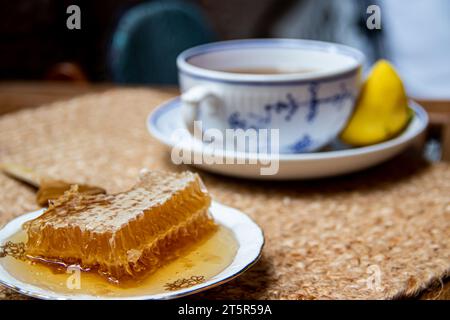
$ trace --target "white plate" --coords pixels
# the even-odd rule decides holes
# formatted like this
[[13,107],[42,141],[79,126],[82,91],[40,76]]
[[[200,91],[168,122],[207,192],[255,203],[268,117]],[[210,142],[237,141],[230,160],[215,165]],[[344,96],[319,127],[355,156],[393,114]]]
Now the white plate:
[[[247,270],[259,259],[264,243],[264,238],[262,230],[246,215],[239,211],[216,202],[213,202],[211,206],[210,211],[216,222],[221,225],[226,227],[232,231],[238,244],[238,249],[234,258],[230,265],[224,270],[207,281],[191,287],[175,291],[165,292],[159,294],[113,298],[114,299],[152,300],[157,299],[170,299],[177,298],[193,294],[219,285],[227,282],[235,278]],[[111,299],[111,297],[101,296],[74,294],[64,294],[56,292],[23,282],[12,276],[3,266],[0,258],[0,283],[5,286],[20,293],[33,297],[43,299]],[[4,244],[8,239],[19,231],[23,223],[37,217],[42,214],[44,210],[41,210],[25,214],[9,222],[0,232],[0,244]]]
[[[212,155],[225,159],[223,163],[214,163],[210,164],[202,163],[192,164],[195,166],[216,173],[232,176],[256,179],[275,180],[306,179],[334,176],[353,172],[376,165],[398,154],[414,141],[425,129],[428,123],[428,116],[424,109],[414,101],[410,101],[410,108],[415,112],[412,119],[405,130],[398,136],[390,140],[366,147],[352,148],[342,145],[337,141],[331,144],[326,151],[294,154],[279,154],[277,159],[273,155],[216,150],[206,149],[200,140],[191,137],[189,143],[185,143],[184,150],[193,154],[192,158]],[[174,139],[175,130],[185,129],[181,116],[181,104],[179,98],[175,98],[161,105],[153,112],[149,116],[147,120],[147,127],[152,136],[171,149],[180,142]],[[269,161],[278,161],[279,169],[274,175],[261,175],[261,169],[268,166]],[[244,160],[248,161],[242,165],[238,162]]]

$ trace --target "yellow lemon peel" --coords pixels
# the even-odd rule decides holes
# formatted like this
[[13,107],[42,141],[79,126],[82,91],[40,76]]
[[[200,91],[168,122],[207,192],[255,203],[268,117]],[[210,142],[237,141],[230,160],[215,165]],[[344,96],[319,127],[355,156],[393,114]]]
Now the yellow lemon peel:
[[385,60],[379,60],[373,67],[370,74],[363,85],[356,103],[354,112],[346,127],[342,132],[340,136],[342,141],[353,146],[363,146],[378,143],[389,139],[399,134],[405,127],[411,118],[412,112],[408,105],[408,101],[402,81],[391,64]]

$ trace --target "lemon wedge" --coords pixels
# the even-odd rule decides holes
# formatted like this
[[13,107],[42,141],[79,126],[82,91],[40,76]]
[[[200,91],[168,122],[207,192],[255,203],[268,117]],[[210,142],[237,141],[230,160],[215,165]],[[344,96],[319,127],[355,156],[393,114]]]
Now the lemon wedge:
[[389,139],[399,134],[405,127],[409,121],[412,115],[412,111],[408,106],[408,101],[402,81],[391,64],[385,60],[379,60],[373,67],[368,77],[362,87],[356,103],[355,110],[345,129],[341,133],[340,137],[343,142],[355,146],[363,146],[378,143]]

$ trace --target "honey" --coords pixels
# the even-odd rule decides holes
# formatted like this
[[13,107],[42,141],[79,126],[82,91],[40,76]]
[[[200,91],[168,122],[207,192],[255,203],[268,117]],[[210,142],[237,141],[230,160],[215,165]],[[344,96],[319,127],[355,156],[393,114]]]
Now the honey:
[[[200,241],[186,249],[179,257],[166,264],[146,277],[121,283],[118,285],[108,281],[94,270],[77,272],[73,267],[68,270],[64,268],[50,268],[46,265],[28,260],[23,260],[8,256],[0,259],[0,264],[17,280],[43,288],[60,294],[81,295],[91,295],[103,298],[138,297],[138,296],[165,293],[189,287],[193,285],[207,281],[228,267],[237,253],[238,245],[232,231],[220,225],[216,230]],[[14,243],[27,242],[27,234],[22,231],[9,240]],[[79,280],[75,279],[79,274]]]
[[139,181],[131,190],[113,195],[88,195],[72,190],[56,201],[40,217],[23,224],[28,237],[25,250],[28,258],[35,261],[58,266],[78,265],[84,270],[94,270],[111,282],[118,283],[143,277],[156,271],[165,264],[181,255],[184,250],[215,231],[217,227],[208,211],[211,199],[198,175],[188,172],[178,174],[153,171],[144,174]]
[[129,191],[116,194],[102,194],[90,195],[81,193],[74,187],[52,203],[42,215],[23,224],[23,229],[2,246],[0,262],[10,274],[19,280],[62,294],[93,295],[101,297],[129,297],[161,293],[190,287],[208,280],[226,268],[235,256],[238,246],[232,232],[224,227],[216,224],[209,213],[210,197],[198,175],[187,172],[178,174],[158,172],[147,172],[140,177],[140,181]]

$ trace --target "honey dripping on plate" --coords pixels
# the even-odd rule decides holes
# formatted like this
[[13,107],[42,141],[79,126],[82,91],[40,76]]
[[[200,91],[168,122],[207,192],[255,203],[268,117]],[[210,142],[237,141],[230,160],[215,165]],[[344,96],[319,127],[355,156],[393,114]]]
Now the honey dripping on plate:
[[76,265],[55,264],[50,261],[28,259],[25,252],[26,234],[22,231],[9,239],[7,243],[1,247],[0,256],[4,255],[0,262],[7,272],[20,281],[63,294],[78,294],[91,295],[108,298],[157,294],[184,289],[209,280],[229,266],[236,254],[238,247],[234,234],[228,229],[220,225],[216,231],[198,243],[189,247],[181,256],[163,266],[150,275],[116,284],[99,275],[96,270],[82,270]]

